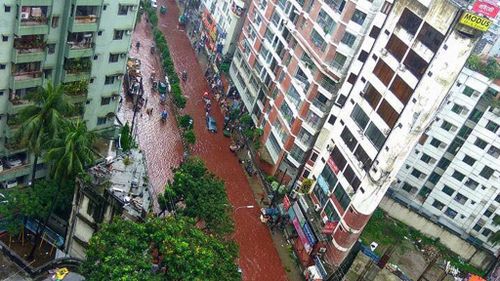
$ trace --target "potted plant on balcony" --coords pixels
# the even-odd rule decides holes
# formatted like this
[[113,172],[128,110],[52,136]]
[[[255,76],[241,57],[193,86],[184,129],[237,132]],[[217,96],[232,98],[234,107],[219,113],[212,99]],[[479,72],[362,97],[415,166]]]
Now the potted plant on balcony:
[[83,95],[87,94],[88,88],[88,81],[86,80],[80,80],[82,81],[77,81],[66,83],[63,85],[65,94],[69,95],[70,96],[76,96]]

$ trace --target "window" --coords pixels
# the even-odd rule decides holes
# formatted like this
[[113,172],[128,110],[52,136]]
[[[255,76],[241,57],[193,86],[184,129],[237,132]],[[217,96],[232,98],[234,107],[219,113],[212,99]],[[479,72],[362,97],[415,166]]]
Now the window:
[[327,45],[325,41],[322,37],[317,31],[313,30],[310,38],[313,44],[322,51],[324,51]]
[[433,138],[430,143],[431,145],[437,148],[440,147],[442,142],[435,138]]
[[462,106],[455,103],[452,107],[451,110],[453,112],[457,114],[461,114],[465,108]]
[[482,226],[478,223],[479,224],[475,224],[475,227],[474,225],[473,230],[477,231],[478,233],[482,228]]
[[359,57],[358,55],[358,60],[362,62],[365,62],[367,59],[369,54],[365,51],[363,49],[360,53]]
[[125,5],[119,5],[118,14],[119,15],[127,15],[129,8],[129,6]]
[[384,99],[377,110],[377,112],[379,115],[391,129],[394,127],[399,117],[399,113]]
[[476,161],[475,159],[467,155],[465,155],[463,159],[463,163],[464,162],[469,165],[472,166],[473,166]]
[[101,100],[101,105],[108,105],[110,103],[111,99],[110,97],[102,97]]
[[373,71],[373,72],[378,79],[386,86],[388,86],[394,75],[394,71],[382,60],[379,60],[376,65]]
[[283,102],[281,106],[280,107],[280,111],[283,117],[287,122],[289,126],[293,126],[292,125],[294,121],[293,113],[291,109],[286,102]]
[[119,56],[119,54],[110,54],[109,57],[109,63],[111,63],[118,62]]
[[465,204],[468,199],[468,198],[460,193],[457,193],[455,197],[454,198],[455,201],[463,205]]
[[479,184],[474,180],[470,178],[468,178],[464,185],[473,190],[475,190]]
[[94,217],[95,212],[97,207],[97,204],[91,200],[89,199],[87,206],[87,210],[86,212],[89,216]]
[[365,88],[363,96],[366,101],[370,104],[373,109],[376,109],[381,99],[381,94],[369,83],[367,83]]
[[343,155],[337,147],[335,147],[332,152],[331,155],[332,160],[333,160],[336,165],[338,169],[338,170],[334,172],[337,173],[340,171],[344,170],[347,164],[347,161]]
[[297,162],[302,163],[304,160],[305,156],[305,152],[296,145],[295,144],[290,152],[290,154]]
[[338,69],[342,69],[343,68],[345,63],[346,63],[347,57],[344,55],[338,52],[337,52],[331,64],[334,68]]
[[498,194],[495,199],[496,202],[500,203],[500,194]]
[[3,42],[7,42],[9,37],[5,35],[2,35],[2,40]]
[[475,145],[480,148],[483,149],[487,146],[488,143],[485,141],[479,138],[477,138],[474,143],[474,145]]
[[488,150],[487,153],[495,158],[498,158],[500,155],[500,149],[492,145]]
[[464,90],[461,92],[465,95],[469,97],[473,95],[472,94],[476,91],[475,90],[467,86],[465,86]]
[[404,182],[403,186],[401,188],[407,192],[412,194],[416,193],[417,189],[417,188],[405,182]]
[[466,127],[468,126],[463,126],[460,130],[458,134],[458,136],[462,137],[463,139],[467,139],[471,132],[472,132],[472,128]]
[[424,45],[428,48],[435,53],[439,48],[444,39],[444,36],[439,32],[427,23],[425,21],[417,37],[418,40]]
[[5,13],[9,13],[11,10],[11,6],[9,6],[5,5],[4,8]]
[[423,153],[422,158],[421,156],[420,160],[425,163],[429,163],[433,158],[427,154]]
[[455,192],[455,190],[446,185],[445,184],[442,190],[442,192],[450,196]]
[[298,109],[300,106],[301,102],[301,98],[299,94],[293,85],[291,85],[286,93],[286,95],[289,101]]
[[51,26],[52,28],[56,28],[58,27],[59,17],[57,16],[53,16],[51,22]]
[[367,137],[378,150],[380,150],[385,142],[385,137],[379,129],[371,122],[367,128],[368,129],[364,132]]
[[369,34],[370,37],[376,39],[377,39],[380,33],[381,29],[379,27],[375,26],[373,26]]
[[113,84],[115,79],[115,76],[105,76],[105,82],[104,84],[106,85]]
[[54,54],[55,52],[55,48],[56,44],[47,44],[47,53],[50,54]]
[[449,131],[455,126],[450,123],[444,120],[443,121],[440,127],[446,131]]
[[428,66],[428,63],[422,58],[414,51],[410,50],[404,61],[404,64],[407,69],[418,79],[422,77]]
[[453,174],[452,173],[452,177],[456,179],[461,182],[464,179],[465,175],[460,172],[456,170],[455,170]]
[[445,212],[445,215],[452,219],[454,219],[458,213],[454,210],[448,207]]
[[124,30],[114,30],[113,40],[122,40],[125,32]]
[[342,186],[338,185],[335,189],[333,194],[336,199],[340,204],[343,209],[345,211],[350,203],[350,199],[348,195]]
[[434,184],[437,184],[438,180],[439,181],[441,177],[442,176],[436,173],[437,172],[432,172],[429,177],[428,180],[430,182]]
[[488,209],[483,213],[485,215],[483,216],[489,217],[487,218],[492,217],[490,216],[494,213],[489,209]]
[[105,117],[98,117],[97,120],[97,124],[98,126],[101,125],[105,124],[107,120],[107,118]]
[[366,17],[366,14],[356,9],[351,18],[351,22],[352,21],[360,25],[363,25],[364,22]]
[[416,178],[420,179],[421,178],[425,178],[426,176],[425,174],[418,170],[414,168],[411,173],[411,175],[415,177]]
[[392,55],[399,61],[401,61],[405,54],[408,48],[409,47],[394,34],[392,34],[386,46],[387,51]]
[[406,105],[410,98],[413,92],[413,90],[398,74],[393,81],[392,85],[391,85],[390,89],[395,96],[404,104],[402,105]]
[[363,165],[362,169],[368,170],[370,167],[372,163],[372,160],[365,151],[360,144],[356,149],[354,153],[354,155]]
[[345,32],[343,38],[342,37],[341,42],[345,44],[351,48],[356,40],[356,36],[348,32]]
[[492,121],[488,121],[488,122],[485,128],[490,131],[494,133],[498,130],[499,125]]
[[398,22],[398,26],[399,25],[409,33],[413,35],[415,35],[422,21],[422,19],[412,12],[409,9],[405,8]]
[[439,210],[442,210],[443,209],[445,205],[439,201],[438,200],[434,200],[433,204],[431,205],[434,207]]
[[487,166],[485,166],[480,173],[480,175],[486,179],[488,179],[493,175],[494,171],[493,169]]
[[354,85],[357,79],[357,77],[354,73],[350,73],[349,78],[348,76],[347,82],[350,83]]
[[318,24],[326,34],[330,34],[333,30],[335,26],[335,22],[334,21],[325,11],[321,9],[316,20]]
[[489,229],[487,228],[484,228],[482,232],[481,231],[482,235],[484,235],[486,237],[491,236],[489,235],[493,232]]
[[341,137],[344,142],[351,151],[353,151],[357,144],[357,140],[356,139],[347,127],[344,127],[344,128],[341,134]]
[[361,108],[360,106],[356,104],[350,116],[360,128],[362,130],[364,130],[366,127],[369,121],[369,117],[366,114]]

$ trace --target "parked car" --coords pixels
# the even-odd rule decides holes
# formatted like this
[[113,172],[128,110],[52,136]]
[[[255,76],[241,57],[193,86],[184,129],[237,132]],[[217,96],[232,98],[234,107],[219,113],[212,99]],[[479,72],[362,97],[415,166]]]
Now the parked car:
[[5,163],[6,167],[11,168],[17,167],[22,165],[22,161],[20,159],[16,158],[7,158],[5,161]]
[[157,1],[155,0],[151,0],[151,5],[153,8],[157,8]]
[[215,133],[217,132],[217,128],[215,119],[211,116],[209,114],[206,118],[206,123],[208,131],[213,132],[211,133]]
[[8,181],[6,185],[6,188],[12,188],[17,186],[18,184],[17,179],[13,179],[13,180]]

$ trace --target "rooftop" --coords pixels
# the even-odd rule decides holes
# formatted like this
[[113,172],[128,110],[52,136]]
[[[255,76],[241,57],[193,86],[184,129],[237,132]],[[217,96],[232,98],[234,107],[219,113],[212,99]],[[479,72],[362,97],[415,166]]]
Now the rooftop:
[[134,149],[129,152],[121,154],[113,158],[108,158],[103,162],[96,165],[88,170],[90,178],[87,184],[87,188],[102,196],[107,192],[109,194],[123,206],[125,213],[133,218],[144,217],[151,205],[150,187],[147,176],[147,172],[145,158],[142,152],[138,149]]

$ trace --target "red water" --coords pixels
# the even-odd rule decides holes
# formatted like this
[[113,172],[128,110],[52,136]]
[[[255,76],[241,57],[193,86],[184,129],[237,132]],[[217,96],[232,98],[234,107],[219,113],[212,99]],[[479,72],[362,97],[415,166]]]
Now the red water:
[[[234,237],[240,248],[240,255],[239,264],[243,272],[243,280],[254,281],[274,281],[287,280],[286,274],[274,245],[268,228],[260,222],[258,205],[242,168],[239,164],[237,158],[229,149],[230,140],[222,135],[223,116],[218,108],[214,108],[213,113],[218,125],[219,133],[213,134],[208,132],[205,123],[205,112],[201,94],[208,90],[208,85],[204,77],[204,72],[197,60],[195,54],[185,33],[177,29],[178,9],[174,1],[170,0],[166,4],[168,8],[168,15],[159,15],[160,19],[159,24],[167,40],[178,74],[183,70],[188,70],[188,81],[182,84],[183,93],[188,97],[187,107],[182,111],[191,115],[194,120],[194,126],[197,140],[192,150],[194,154],[201,157],[211,171],[224,180],[229,199],[234,208],[234,217],[236,224]],[[149,96],[148,107],[154,106],[154,113],[150,120],[145,113],[140,119],[138,132],[141,148],[145,149],[151,181],[156,192],[162,190],[167,179],[171,177],[170,167],[177,165],[182,157],[182,147],[180,143],[180,136],[171,117],[165,125],[159,123],[159,112],[158,95]],[[143,70],[147,79],[152,68],[159,69],[157,59],[149,55],[149,47],[151,43],[151,34],[143,20],[137,27],[133,36],[133,46],[137,40],[141,40],[141,46],[145,46],[144,51],[138,55],[143,62]],[[120,116],[131,116],[131,104],[125,104]],[[249,205],[257,206],[253,209],[237,208]],[[150,86],[147,81],[145,87],[148,93]],[[132,56],[137,55],[135,49],[130,52]],[[163,1],[157,5],[166,5]]]

